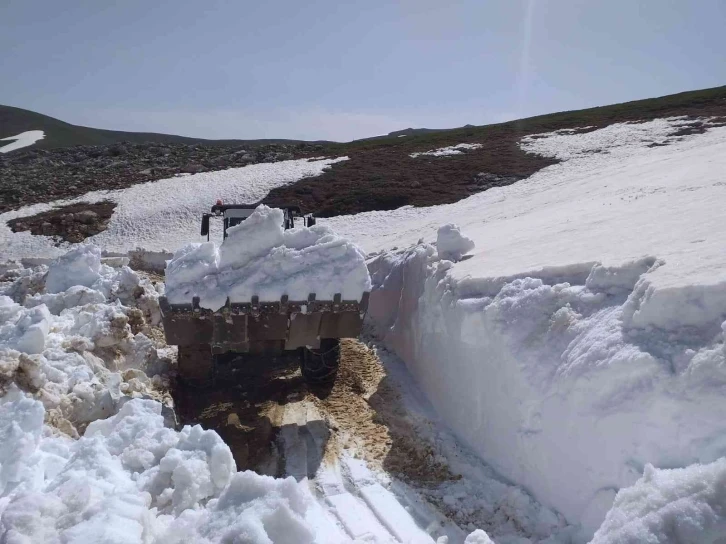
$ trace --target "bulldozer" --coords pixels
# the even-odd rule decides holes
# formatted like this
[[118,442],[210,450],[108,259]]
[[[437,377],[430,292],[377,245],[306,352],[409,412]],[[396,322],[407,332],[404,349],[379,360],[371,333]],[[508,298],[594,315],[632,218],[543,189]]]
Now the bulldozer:
[[[298,358],[302,377],[308,384],[331,385],[336,377],[340,360],[340,338],[358,338],[368,305],[369,293],[365,291],[360,300],[342,300],[341,294],[335,294],[332,300],[318,300],[315,293],[309,293],[306,300],[290,300],[286,294],[276,301],[261,301],[258,296],[252,296],[250,302],[234,303],[228,299],[223,307],[215,311],[200,307],[198,296],[183,304],[170,304],[165,296],[160,298],[160,307],[167,344],[178,346],[178,376],[184,381],[197,385],[215,382],[220,366],[228,367],[229,361],[244,365],[245,358],[295,354]],[[223,240],[227,238],[228,230],[252,215],[258,204],[226,204],[218,200],[209,213],[203,214],[200,234],[209,240],[211,219],[221,219]],[[293,229],[301,220],[305,227],[316,225],[314,214],[303,214],[298,206],[283,206],[284,229]]]

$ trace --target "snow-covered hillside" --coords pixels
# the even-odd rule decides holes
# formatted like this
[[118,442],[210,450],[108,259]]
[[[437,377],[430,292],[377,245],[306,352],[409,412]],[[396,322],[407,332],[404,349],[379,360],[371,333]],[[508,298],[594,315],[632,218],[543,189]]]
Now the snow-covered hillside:
[[[0,262],[9,258],[40,257],[54,257],[63,254],[69,244],[57,245],[51,237],[33,235],[29,232],[12,233],[6,222],[12,219],[33,215],[50,209],[54,206],[78,202],[96,202],[107,199],[118,204],[107,230],[87,240],[103,247],[105,251],[126,252],[139,247],[149,250],[175,250],[192,241],[203,241],[199,234],[201,217],[219,199],[228,202],[257,202],[273,188],[292,183],[304,177],[317,175],[339,159],[297,160],[258,164],[243,167],[160,180],[136,185],[128,189],[109,191],[94,191],[72,200],[33,205],[0,215]],[[212,236],[221,236],[220,232],[213,232]]]
[[40,130],[33,130],[21,133],[17,135],[0,139],[0,142],[7,141],[12,141],[11,143],[0,146],[0,153],[5,153],[29,146],[42,139],[45,137],[44,131]]
[[[723,490],[726,443],[726,239],[722,210],[726,187],[726,127],[712,127],[703,134],[675,135],[686,121],[672,118],[585,131],[569,130],[531,136],[520,142],[523,149],[563,161],[511,186],[492,189],[451,205],[373,212],[319,221],[366,249],[373,286],[368,320],[381,341],[402,360],[431,407],[443,435],[450,429],[465,444],[457,450],[473,453],[507,482],[475,487],[450,482],[440,501],[483,521],[500,542],[544,541],[565,543],[716,542],[724,534],[726,499]],[[352,488],[382,493],[369,477],[341,483],[338,490],[360,515],[341,513],[342,533],[304,485],[236,472],[217,434],[191,428],[180,432],[165,428],[152,385],[126,368],[163,368],[169,355],[132,328],[135,309],[153,324],[157,289],[128,269],[102,267],[98,251],[85,248],[46,269],[16,269],[14,283],[3,286],[0,334],[8,377],[34,394],[27,399],[11,385],[2,401],[5,453],[1,456],[4,488],[0,526],[11,534],[56,535],[92,538],[123,523],[147,541],[219,540],[226,535],[249,534],[251,542],[293,542],[334,541],[342,534],[365,536],[365,519],[382,519],[380,532],[367,533],[375,542],[398,541],[422,529],[410,517],[386,518],[387,507],[404,512],[390,488],[369,503],[349,497]],[[149,183],[121,191],[86,195],[81,201],[108,198],[120,203],[108,229],[91,240],[110,251],[174,249],[198,239],[199,217],[215,199],[257,201],[272,188],[322,171],[331,160],[281,162]],[[4,221],[48,209],[43,204],[0,215],[0,259],[57,256],[67,251],[48,238],[9,232]],[[60,429],[88,426],[80,441],[60,436],[43,423],[43,411]],[[92,358],[106,346],[118,354],[116,370]],[[87,509],[72,506],[73,496],[94,496]],[[396,539],[395,518],[411,529]],[[487,542],[488,537],[475,531],[466,542]],[[340,462],[355,474],[355,463]],[[325,470],[316,484],[325,488]]]

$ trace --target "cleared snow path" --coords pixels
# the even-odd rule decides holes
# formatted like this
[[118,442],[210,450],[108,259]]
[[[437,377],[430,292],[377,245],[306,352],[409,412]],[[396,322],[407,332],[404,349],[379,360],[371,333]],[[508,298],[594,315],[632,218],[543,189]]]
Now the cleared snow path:
[[0,147],[0,153],[7,153],[14,150],[29,146],[42,139],[45,137],[44,131],[40,130],[33,130],[24,132],[17,135],[0,139],[0,142],[14,140],[14,142]]
[[[118,203],[107,230],[86,240],[101,246],[105,251],[124,252],[141,247],[147,250],[175,250],[189,242],[202,241],[199,233],[202,213],[207,213],[218,198],[228,203],[254,203],[265,197],[271,189],[294,182],[305,177],[320,175],[329,165],[344,159],[309,160],[305,159],[252,165],[215,172],[210,172],[166,179],[135,185],[127,189],[111,191],[94,191],[74,199],[34,205],[0,215],[0,261],[13,258],[36,257],[55,257],[65,252],[70,245],[64,244],[57,246],[51,237],[33,235],[28,232],[13,233],[7,225],[7,220],[33,215],[63,204],[109,200]],[[213,231],[212,235],[221,239],[221,234]]]
[[[566,526],[562,517],[536,503],[522,490],[505,483],[458,443],[448,430],[437,421],[406,370],[393,354],[379,351],[386,360],[385,370],[373,351],[357,342],[347,341],[343,365],[360,369],[357,400],[337,386],[328,400],[317,400],[310,396],[288,402],[281,406],[282,413],[272,417],[279,425],[276,450],[284,466],[283,472],[309,488],[318,503],[307,510],[306,522],[315,529],[317,543],[335,544],[352,541],[382,544],[432,544],[445,536],[450,544],[462,544],[475,527],[484,527],[497,542],[533,542],[570,543],[575,528]],[[399,443],[405,445],[406,471],[413,475],[412,466],[418,465],[420,482],[415,478],[404,481],[381,466],[380,448],[391,448],[386,458],[390,464],[398,454]],[[382,374],[376,378],[371,375],[372,365]],[[335,408],[342,403],[353,404],[342,411]],[[383,436],[371,431],[371,426],[379,426]],[[344,368],[343,382],[347,383],[349,376]],[[375,408],[360,409],[367,403]],[[365,353],[366,362],[358,358]]]

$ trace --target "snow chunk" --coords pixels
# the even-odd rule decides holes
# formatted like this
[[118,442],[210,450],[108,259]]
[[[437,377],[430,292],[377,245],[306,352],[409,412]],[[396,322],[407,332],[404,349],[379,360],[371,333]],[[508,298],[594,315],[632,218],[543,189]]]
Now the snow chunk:
[[650,270],[656,265],[662,264],[653,257],[645,257],[640,259],[627,262],[619,266],[605,266],[599,263],[594,266],[591,271],[585,282],[586,287],[594,292],[602,292],[613,295],[624,294],[630,294],[641,276]]
[[42,305],[29,309],[21,307],[6,296],[0,296],[0,352],[5,349],[12,349],[31,354],[41,353],[44,349],[50,328],[51,315],[46,306]]
[[46,289],[48,293],[58,293],[66,290],[73,286],[80,286],[91,287],[101,276],[100,272],[101,266],[101,249],[93,244],[80,244],[52,262],[49,266],[46,282]]
[[104,438],[105,446],[112,455],[119,457],[124,469],[134,472],[141,472],[138,481],[140,489],[150,493],[161,501],[159,505],[178,513],[188,508],[198,506],[202,500],[219,494],[225,487],[236,470],[234,461],[228,447],[215,432],[202,430],[201,426],[186,426],[178,433],[164,427],[160,403],[150,400],[135,399],[125,403],[117,414],[110,418],[90,423],[84,436],[91,438],[95,436]]
[[657,274],[644,276],[638,281],[625,306],[623,316],[625,326],[629,328],[644,329],[655,327],[666,330],[675,331],[684,327],[704,328],[717,321],[721,322],[726,315],[726,280],[692,285],[658,285],[655,281]]
[[408,155],[412,158],[415,158],[421,156],[447,156],[463,154],[465,150],[472,150],[481,148],[483,144],[473,143],[475,144],[464,143],[432,150],[424,152],[415,152]]
[[33,130],[31,131],[27,131],[13,136],[0,139],[0,141],[7,141],[16,140],[13,142],[0,147],[0,153],[7,153],[14,150],[29,146],[42,139],[45,137],[44,131],[40,130]]
[[15,324],[18,335],[18,338],[15,343],[15,348],[28,354],[39,353],[44,350],[50,327],[50,313],[45,305],[42,305],[28,310]]
[[4,496],[8,489],[12,489],[25,482],[31,481],[38,475],[34,474],[38,468],[37,464],[39,460],[35,453],[37,447],[40,441],[44,412],[42,404],[27,397],[16,387],[12,387],[8,393],[0,399],[0,496]]
[[[388,346],[401,356],[440,416],[487,462],[503,476],[527,488],[544,504],[557,509],[572,523],[582,523],[586,537],[593,534],[605,517],[617,490],[634,484],[646,463],[673,467],[710,462],[724,455],[726,364],[721,308],[717,293],[712,292],[713,305],[692,301],[687,289],[678,308],[676,304],[648,313],[650,331],[633,326],[647,321],[642,314],[628,317],[632,305],[626,289],[634,284],[633,299],[650,277],[662,271],[653,258],[636,259],[617,266],[586,262],[566,267],[551,267],[515,276],[495,278],[457,278],[456,268],[473,260],[455,264],[440,259],[429,245],[421,244],[403,252],[385,253],[370,263],[373,282],[368,317]],[[693,325],[677,332],[656,329],[685,323]]]
[[465,544],[494,544],[490,537],[486,533],[486,532],[478,528],[477,530],[468,535],[464,543]]
[[228,230],[228,237],[220,249],[220,268],[241,268],[246,266],[256,259],[262,259],[273,248],[283,245],[284,231],[283,227],[284,217],[282,210],[261,205],[246,219],[236,226]]
[[98,304],[106,302],[106,297],[99,291],[80,285],[75,285],[62,292],[53,294],[47,293],[37,294],[26,299],[24,303],[26,307],[31,307],[42,304],[46,306],[52,315],[59,315],[63,310],[79,306],[84,306],[88,304]]
[[199,296],[201,307],[217,310],[224,305],[228,296],[232,302],[249,302],[254,294],[264,301],[279,300],[285,293],[293,300],[306,300],[309,293],[316,293],[318,299],[330,299],[339,292],[344,300],[359,300],[364,292],[370,290],[370,280],[362,251],[327,227],[320,225],[283,230],[283,211],[260,205],[252,215],[239,225],[228,230],[229,236],[218,249],[214,243],[191,244],[179,250],[168,264],[166,271],[166,294],[171,304],[189,303],[194,296]]
[[475,245],[474,241],[467,237],[461,234],[460,228],[456,225],[451,223],[442,226],[438,229],[437,236],[437,250],[440,258],[453,261],[457,261],[461,260],[462,256],[473,249]]
[[658,470],[650,464],[646,465],[643,475],[634,485],[618,492],[611,510],[590,544],[636,544],[646,542],[654,544],[667,544],[681,542],[713,542],[726,533],[726,459],[722,458],[708,465],[695,464],[683,469]]
[[235,474],[229,485],[218,499],[205,510],[187,511],[174,522],[161,540],[170,543],[185,543],[191,540],[203,543],[237,541],[242,534],[246,536],[245,542],[257,543],[310,544],[316,540],[304,517],[308,507],[314,500],[294,478],[277,479],[248,471]]

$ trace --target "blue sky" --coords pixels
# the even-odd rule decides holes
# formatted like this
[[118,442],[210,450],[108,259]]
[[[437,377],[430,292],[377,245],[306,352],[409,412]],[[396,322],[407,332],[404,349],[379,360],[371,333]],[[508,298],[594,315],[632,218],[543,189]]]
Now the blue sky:
[[381,134],[411,126],[439,128],[497,122],[536,114],[607,104],[726,84],[726,0],[398,0],[361,2],[317,0],[222,1],[86,0],[5,0],[0,3],[0,103],[34,110],[77,124],[123,130],[163,132],[210,138],[259,138],[274,137],[345,140]]

